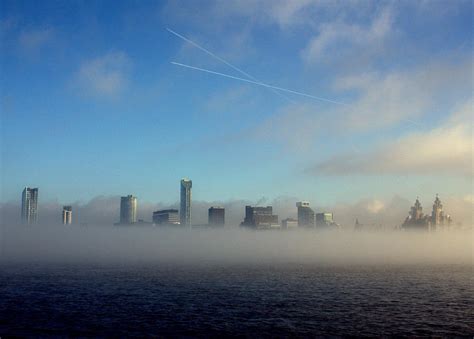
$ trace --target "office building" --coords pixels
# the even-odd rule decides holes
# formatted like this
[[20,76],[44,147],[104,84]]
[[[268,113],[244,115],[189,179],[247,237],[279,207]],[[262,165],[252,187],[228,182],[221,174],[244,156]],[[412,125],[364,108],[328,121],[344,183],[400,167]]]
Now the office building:
[[316,227],[318,228],[322,228],[334,226],[339,226],[334,222],[333,217],[333,213],[324,212],[322,213],[316,213],[315,217],[316,221]]
[[63,225],[67,225],[72,224],[72,206],[63,206],[62,215],[62,221]]
[[27,224],[33,224],[37,223],[38,219],[37,214],[38,210],[38,188],[33,188],[25,187],[22,193],[22,202],[21,215],[22,223]]
[[128,196],[121,197],[120,212],[120,224],[133,224],[137,222],[137,198],[132,195],[128,195]]
[[186,178],[181,180],[180,193],[180,221],[181,225],[186,226],[191,226],[191,197],[192,181]]
[[271,206],[262,207],[258,207],[246,206],[245,209],[245,218],[241,225],[242,226],[258,229],[280,228],[278,221],[278,216],[273,214]]
[[172,225],[180,225],[180,220],[179,213],[177,209],[168,209],[164,210],[160,210],[153,212],[153,224],[161,226]]
[[209,225],[214,226],[224,226],[225,224],[225,209],[222,207],[210,207],[208,210],[208,221]]
[[298,219],[298,226],[300,227],[304,227],[313,228],[315,225],[315,214],[313,210],[311,209],[309,205],[310,205],[308,201],[302,201],[296,203]]

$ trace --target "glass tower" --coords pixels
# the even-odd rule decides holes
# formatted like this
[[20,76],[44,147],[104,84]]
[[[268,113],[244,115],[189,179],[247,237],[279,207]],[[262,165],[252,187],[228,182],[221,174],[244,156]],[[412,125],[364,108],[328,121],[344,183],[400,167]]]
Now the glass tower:
[[192,180],[185,178],[181,180],[180,193],[180,222],[182,226],[191,226],[191,196]]
[[38,188],[33,188],[25,187],[22,194],[22,200],[21,219],[24,224],[33,224],[37,223],[37,218],[38,196]]
[[120,214],[120,224],[132,224],[137,222],[137,198],[132,195],[128,195],[128,196],[121,197]]

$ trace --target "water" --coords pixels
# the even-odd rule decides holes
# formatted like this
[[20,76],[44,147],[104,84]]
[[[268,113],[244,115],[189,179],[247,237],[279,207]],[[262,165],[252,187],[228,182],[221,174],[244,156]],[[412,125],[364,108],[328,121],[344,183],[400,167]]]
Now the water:
[[45,264],[5,263],[0,265],[0,334],[27,336],[111,336],[173,335],[178,336],[223,336],[231,335],[256,336],[361,335],[452,336],[474,334],[474,294],[472,265],[385,265],[335,266],[305,263],[203,264],[145,264],[141,265],[97,264]]

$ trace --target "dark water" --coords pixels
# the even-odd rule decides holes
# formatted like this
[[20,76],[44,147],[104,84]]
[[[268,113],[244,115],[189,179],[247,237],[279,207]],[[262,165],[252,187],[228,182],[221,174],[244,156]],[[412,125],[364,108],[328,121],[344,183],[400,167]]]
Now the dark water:
[[200,265],[196,266],[150,265],[143,266],[47,265],[4,265],[0,265],[0,335],[47,336],[51,335],[98,336],[142,336],[146,335],[205,336],[243,335],[250,336],[367,335],[410,335],[429,336],[474,335],[474,294],[472,266],[377,266],[337,267],[288,264],[266,265]]

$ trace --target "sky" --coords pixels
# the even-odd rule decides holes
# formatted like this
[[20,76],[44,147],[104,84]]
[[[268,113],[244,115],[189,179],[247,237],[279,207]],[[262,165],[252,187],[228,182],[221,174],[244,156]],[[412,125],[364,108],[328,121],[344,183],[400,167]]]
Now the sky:
[[[472,132],[472,1],[149,1],[4,1],[0,3],[1,204],[19,203],[23,186],[40,187],[40,202],[87,204],[97,198],[134,194],[141,202],[171,205],[179,200],[179,181],[183,176],[192,179],[194,201],[245,201],[251,203],[307,199],[315,205],[352,204],[368,200],[367,208],[400,196],[412,202],[419,195],[428,207],[437,192],[445,199],[468,202],[472,208],[473,143]],[[336,104],[174,65],[171,61],[247,79],[237,68],[263,83],[343,103]],[[169,28],[219,57],[223,62],[170,32]]]

